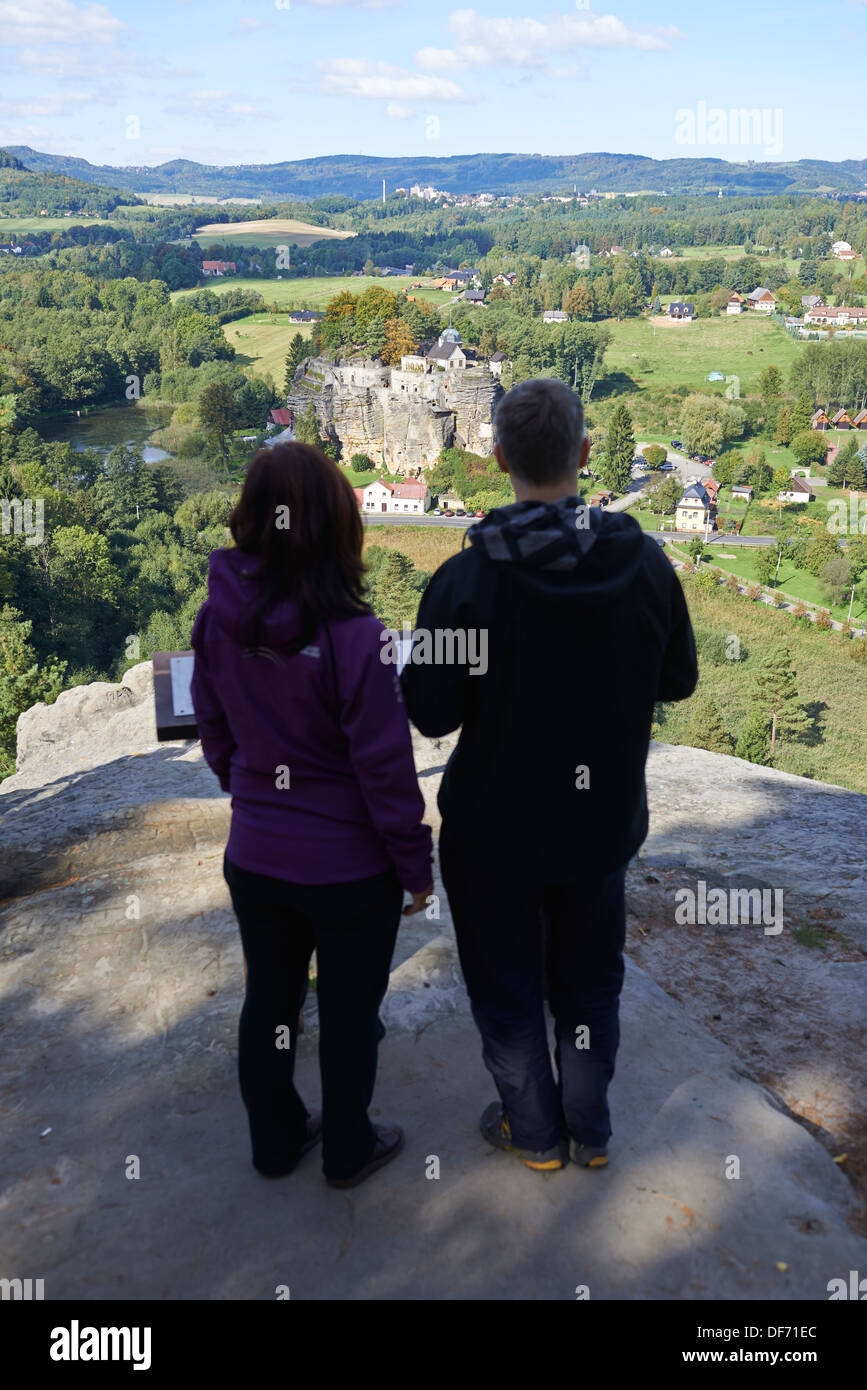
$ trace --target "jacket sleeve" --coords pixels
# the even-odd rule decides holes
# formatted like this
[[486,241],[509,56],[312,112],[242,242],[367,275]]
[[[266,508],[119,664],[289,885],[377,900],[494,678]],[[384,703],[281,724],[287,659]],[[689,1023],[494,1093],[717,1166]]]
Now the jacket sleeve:
[[695,641],[683,588],[674,570],[670,569],[671,594],[669,634],[660,675],[657,697],[658,702],[672,702],[687,699],[693,694],[698,682],[698,668]]
[[223,792],[230,792],[229,777],[231,757],[237,747],[208,669],[204,649],[205,609],[199,613],[194,626],[191,642],[195,655],[191,691],[199,735],[205,760],[218,779]]
[[[401,677],[409,718],[425,737],[440,737],[457,729],[465,721],[465,693],[468,670],[466,663],[430,660],[413,662],[411,653]],[[441,570],[433,576],[422,597],[416,622],[416,634],[423,630],[434,641],[438,632],[450,631],[460,627],[450,577]]]
[[394,864],[403,887],[412,893],[424,890],[431,882],[432,835],[429,827],[422,822],[425,808],[414,764],[411,736],[396,666],[382,659],[389,651],[379,638],[386,629],[371,624],[369,634],[352,665],[352,691],[341,690],[340,725],[348,739],[350,760],[372,820]]

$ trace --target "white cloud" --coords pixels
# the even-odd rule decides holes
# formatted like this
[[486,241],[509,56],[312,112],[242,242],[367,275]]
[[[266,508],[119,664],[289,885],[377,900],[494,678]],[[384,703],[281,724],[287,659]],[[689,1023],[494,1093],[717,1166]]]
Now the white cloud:
[[8,100],[0,99],[0,112],[23,116],[54,117],[67,114],[79,107],[92,103],[96,98],[93,93],[69,93],[67,94],[52,94],[20,100]]
[[401,2],[398,0],[296,0],[297,3],[316,8],[329,9],[347,7],[369,9],[379,9],[388,8]]
[[14,47],[33,44],[40,46],[47,44],[79,46],[86,43],[111,44],[126,27],[104,5],[93,3],[78,6],[69,0],[0,0],[0,46]]
[[653,51],[669,49],[671,40],[680,35],[673,27],[630,28],[614,15],[598,16],[588,10],[578,15],[557,15],[545,20],[530,18],[488,18],[470,10],[458,10],[449,14],[447,26],[456,39],[454,48],[424,47],[415,56],[420,67],[433,72],[455,72],[483,66],[548,69],[553,58],[583,50],[599,50],[625,48]]
[[229,114],[245,116],[263,116],[266,114],[263,108],[254,105],[242,103],[234,103],[229,105],[228,110]]
[[189,99],[198,104],[205,104],[215,102],[224,101],[230,97],[231,93],[229,90],[217,89],[199,89],[188,93]]
[[320,64],[323,90],[342,95],[400,101],[422,101],[463,102],[472,99],[457,83],[440,77],[410,72],[383,62],[374,62],[364,59],[334,59]]
[[389,102],[386,108],[386,114],[389,118],[403,120],[411,118],[414,114],[413,108],[395,102]]

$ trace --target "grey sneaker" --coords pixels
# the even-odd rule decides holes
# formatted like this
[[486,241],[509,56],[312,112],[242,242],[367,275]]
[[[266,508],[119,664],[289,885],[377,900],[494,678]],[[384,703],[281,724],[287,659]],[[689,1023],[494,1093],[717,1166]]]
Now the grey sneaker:
[[481,1117],[480,1126],[481,1133],[488,1143],[495,1147],[518,1156],[527,1167],[539,1171],[557,1170],[564,1167],[566,1158],[565,1145],[561,1144],[547,1151],[538,1152],[521,1149],[514,1145],[512,1141],[509,1121],[501,1102],[494,1102],[487,1106]]
[[607,1165],[609,1160],[607,1148],[590,1146],[578,1144],[575,1140],[570,1138],[569,1145],[569,1155],[572,1162],[583,1167],[599,1167]]

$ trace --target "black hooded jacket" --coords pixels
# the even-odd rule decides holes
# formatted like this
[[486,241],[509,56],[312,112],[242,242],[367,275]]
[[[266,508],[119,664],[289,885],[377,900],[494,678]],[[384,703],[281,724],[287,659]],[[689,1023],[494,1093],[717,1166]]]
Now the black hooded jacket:
[[419,638],[401,678],[410,719],[425,736],[438,737],[461,727],[461,735],[443,776],[438,799],[446,833],[463,841],[470,864],[520,863],[553,884],[607,872],[628,862],[647,836],[648,820],[644,771],[655,702],[688,699],[698,682],[695,643],[681,586],[668,558],[631,517],[588,508],[578,496],[551,503],[523,502],[495,510],[467,533],[471,545],[439,567],[422,597],[415,633],[476,630],[465,659],[454,638],[442,643],[439,661],[420,664],[423,648]]

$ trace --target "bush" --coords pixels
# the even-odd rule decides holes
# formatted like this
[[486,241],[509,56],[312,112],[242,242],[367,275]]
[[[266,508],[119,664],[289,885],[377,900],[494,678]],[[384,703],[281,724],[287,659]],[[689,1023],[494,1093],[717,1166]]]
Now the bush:
[[724,586],[727,592],[734,594],[739,593],[740,589],[739,583],[737,577],[734,573],[729,573],[725,581],[725,585]]
[[800,599],[793,607],[791,611],[793,616],[797,619],[802,620],[807,618],[808,612],[808,608]]
[[853,659],[862,664],[867,663],[867,637],[862,637],[852,641],[850,652]]
[[359,453],[352,456],[350,462],[350,468],[356,472],[365,472],[372,471],[374,467],[373,463],[369,456],[365,454]]
[[762,597],[762,591],[760,586],[753,584],[746,589],[746,596],[750,601],[754,602],[758,600]]
[[642,450],[642,454],[650,468],[658,468],[662,463],[666,462],[668,455],[667,450],[664,446],[651,444],[647,446]]
[[695,586],[704,592],[711,592],[716,590],[719,586],[719,581],[716,573],[712,570],[703,567],[699,572],[695,574],[693,582]]
[[832,628],[832,620],[829,612],[825,609],[819,609],[815,616],[814,627],[821,631],[830,631]]

